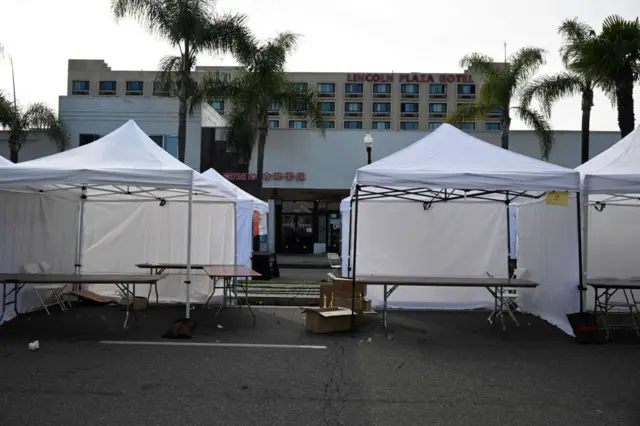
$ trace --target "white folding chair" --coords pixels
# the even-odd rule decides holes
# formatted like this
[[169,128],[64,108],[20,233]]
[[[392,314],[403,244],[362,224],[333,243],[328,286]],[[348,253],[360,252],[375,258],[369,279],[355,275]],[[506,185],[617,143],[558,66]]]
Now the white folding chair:
[[331,273],[334,274],[342,268],[340,256],[336,253],[327,253],[327,257],[329,261],[330,267],[332,269]]
[[[72,307],[70,301],[64,297],[64,291],[66,288],[67,284],[62,283],[60,284],[53,284],[53,286],[57,286],[55,292],[61,302],[61,306],[64,310],[66,304],[67,309]],[[40,261],[39,263],[40,271],[43,273],[51,273],[52,269],[49,263],[45,261]]]
[[[62,301],[61,296],[62,290],[64,289],[64,285],[58,284],[36,284],[38,285],[33,285],[35,292],[42,306],[48,315],[51,315],[48,307],[56,305],[60,306],[63,311],[67,310]],[[22,271],[27,274],[35,274],[43,272],[39,264],[26,264],[22,266]],[[49,303],[46,302],[50,299],[50,296],[53,296],[53,301]]]

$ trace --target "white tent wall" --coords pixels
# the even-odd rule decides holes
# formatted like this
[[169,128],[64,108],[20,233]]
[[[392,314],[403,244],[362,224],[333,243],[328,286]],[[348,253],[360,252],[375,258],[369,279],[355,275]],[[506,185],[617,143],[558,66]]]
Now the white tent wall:
[[568,334],[574,335],[566,315],[579,311],[580,297],[578,289],[580,273],[579,264],[578,228],[576,198],[572,195],[567,206],[558,206],[546,205],[546,198],[535,202],[519,204],[517,229],[518,237],[518,268],[525,268],[528,274],[526,278],[538,283],[539,287],[535,289],[524,289],[518,291],[521,295],[520,305],[524,311],[537,315],[555,325]]
[[[78,224],[78,201],[41,194],[0,191],[0,253],[0,273],[16,273],[24,264],[45,261],[50,264],[54,272],[74,273]],[[40,308],[39,302],[33,288],[29,285],[20,292],[18,303],[20,312],[25,312]],[[9,321],[13,316],[14,310],[12,305],[2,321]],[[13,288],[7,284],[7,289]]]
[[[637,256],[640,251],[640,226],[637,226],[640,218],[640,204],[627,200],[624,205],[612,203],[607,203],[602,211],[598,211],[592,203],[589,207],[587,221],[588,230],[587,249],[585,253],[587,260],[586,272],[590,278],[603,277],[631,278],[640,276],[640,263]],[[586,308],[592,310],[594,306],[594,290],[588,286],[586,297]],[[626,300],[622,292],[617,292],[610,300],[622,302]]]
[[[85,223],[83,259],[83,273],[142,273],[134,264],[165,262],[186,263],[187,235],[186,231],[188,202],[170,202],[161,207],[158,202],[90,202],[85,203]],[[233,203],[219,203],[193,202],[192,263],[219,264],[233,264],[235,260],[235,209]],[[184,282],[187,273],[175,273],[157,284],[161,302],[183,302],[185,298]],[[211,280],[201,271],[194,270],[192,274],[191,299],[195,303],[205,301],[212,289]],[[90,286],[92,291],[103,294],[113,294],[114,290],[105,286]],[[139,295],[146,296],[149,288],[141,285],[136,288]]]
[[251,268],[252,264],[253,232],[253,201],[247,200],[238,200],[236,206],[236,225],[237,259],[233,263]]
[[[504,203],[468,200],[432,204],[428,210],[423,209],[423,203],[387,199],[378,201],[362,200],[358,203],[358,224],[356,270],[357,276],[376,275],[420,276],[469,276],[486,277],[487,272],[494,276],[507,276],[507,211]],[[400,286],[388,300],[389,307],[403,309],[469,309],[493,306],[494,300],[485,289],[422,287]],[[368,294],[378,307],[383,301],[383,286],[368,286]],[[353,219],[355,223],[355,203]]]

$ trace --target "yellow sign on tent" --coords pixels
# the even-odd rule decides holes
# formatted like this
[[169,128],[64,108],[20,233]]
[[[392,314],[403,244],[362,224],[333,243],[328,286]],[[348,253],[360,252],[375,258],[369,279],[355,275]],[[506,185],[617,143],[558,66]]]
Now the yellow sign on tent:
[[547,192],[546,205],[562,206],[568,206],[569,202],[569,196],[568,191],[552,191]]

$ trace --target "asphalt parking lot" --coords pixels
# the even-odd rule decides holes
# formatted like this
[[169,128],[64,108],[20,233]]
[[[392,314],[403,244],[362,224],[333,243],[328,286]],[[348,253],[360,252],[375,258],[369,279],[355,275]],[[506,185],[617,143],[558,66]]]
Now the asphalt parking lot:
[[[198,322],[194,339],[186,341],[159,338],[173,320],[184,314],[181,307],[152,308],[139,314],[138,320],[125,332],[122,328],[123,313],[114,307],[77,307],[66,313],[56,312],[50,318],[41,312],[23,316],[0,327],[0,425],[111,425],[116,424],[159,425],[191,424],[280,425],[626,425],[640,425],[640,367],[640,346],[634,338],[604,345],[579,345],[538,318],[524,317],[520,328],[510,327],[506,333],[486,323],[486,312],[391,312],[389,334],[385,333],[375,315],[356,333],[318,336],[304,331],[299,308],[256,308],[257,320],[255,328],[246,309],[224,311],[216,319],[214,310],[195,310],[192,315]],[[39,339],[40,351],[28,352],[28,342]],[[150,346],[145,342],[165,342],[167,346]],[[103,341],[125,341],[132,344],[108,344]],[[191,346],[192,342],[217,346]]]

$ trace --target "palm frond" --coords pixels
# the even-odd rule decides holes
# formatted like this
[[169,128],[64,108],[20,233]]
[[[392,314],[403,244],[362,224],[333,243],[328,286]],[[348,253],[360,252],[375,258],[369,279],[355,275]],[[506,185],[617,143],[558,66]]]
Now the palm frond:
[[238,14],[227,14],[220,16],[213,16],[209,19],[203,22],[201,31],[196,32],[191,42],[200,50],[219,53],[232,53],[241,63],[252,55],[255,51],[255,41],[246,23],[247,19],[246,15]]
[[137,0],[111,0],[111,7],[112,13],[116,19],[129,18],[136,20],[151,33],[162,36],[170,40],[173,38],[172,33],[175,21],[171,15],[177,13],[177,5],[175,1]]
[[537,47],[523,47],[514,52],[508,59],[508,80],[512,96],[516,95],[521,88],[532,78],[542,65],[546,64],[545,57],[545,50]]
[[545,115],[549,117],[551,114],[552,105],[562,98],[575,95],[580,93],[586,89],[584,81],[579,75],[563,72],[558,74],[550,76],[543,76],[533,80],[523,89],[520,95],[520,100],[521,104],[528,107],[531,103],[533,99],[537,99]]
[[487,55],[479,53],[472,53],[464,56],[460,61],[460,67],[468,69],[483,75],[484,77],[488,77],[497,74],[499,71],[499,67],[497,63],[492,58]]
[[0,92],[0,127],[8,127],[11,121],[14,114],[14,107],[12,103],[6,96],[4,93]]
[[543,159],[548,159],[554,142],[553,133],[550,125],[544,116],[544,115],[530,108],[522,105],[511,108],[516,111],[516,113],[519,119],[525,123],[528,127],[532,128],[538,137]]
[[302,117],[309,120],[313,126],[321,130],[322,135],[325,136],[325,120],[319,107],[319,99],[316,91],[308,88],[305,90],[297,90],[294,83],[288,82],[282,92],[277,94],[273,97],[273,101],[281,106],[288,115]]
[[250,106],[241,104],[237,105],[233,104],[229,113],[224,116],[227,123],[227,127],[225,131],[226,140],[229,145],[235,148],[241,158],[246,161],[250,159],[259,131],[258,113]]
[[559,50],[563,63],[568,69],[574,61],[580,58],[582,47],[587,40],[596,36],[594,29],[586,23],[581,21],[574,17],[575,18],[566,19],[562,22],[558,29],[559,34],[563,40],[561,48]]
[[22,116],[25,127],[30,130],[41,130],[46,132],[50,138],[54,140],[61,151],[68,147],[69,139],[69,135],[65,125],[59,118],[55,111],[42,103],[36,103],[30,105],[24,112]]
[[453,111],[449,112],[445,121],[450,124],[457,124],[469,121],[474,121],[478,118],[483,118],[487,114],[490,109],[488,106],[482,103],[476,103],[464,104]]

